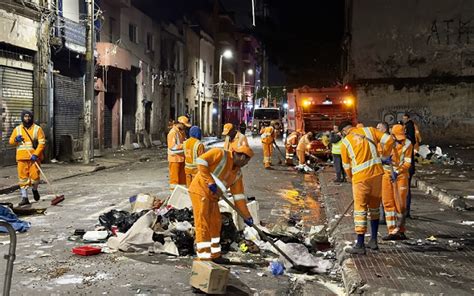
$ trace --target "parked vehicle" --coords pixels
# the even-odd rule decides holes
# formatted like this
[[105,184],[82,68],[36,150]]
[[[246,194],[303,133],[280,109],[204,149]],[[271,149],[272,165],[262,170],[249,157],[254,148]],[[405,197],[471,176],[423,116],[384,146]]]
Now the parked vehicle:
[[277,122],[276,128],[278,134],[283,134],[283,125],[282,120],[281,113],[279,108],[255,108],[253,113],[252,128],[252,135],[258,135],[262,126],[265,124],[269,124],[273,121]]

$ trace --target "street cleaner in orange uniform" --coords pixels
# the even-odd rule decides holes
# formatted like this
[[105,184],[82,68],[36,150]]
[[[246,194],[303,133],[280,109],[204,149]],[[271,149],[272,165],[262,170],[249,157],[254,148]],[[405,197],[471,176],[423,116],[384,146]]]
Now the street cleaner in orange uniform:
[[294,165],[293,162],[294,155],[298,144],[300,135],[301,135],[300,130],[298,130],[293,132],[287,137],[285,145],[286,153],[286,166],[290,166]]
[[249,146],[247,138],[244,134],[237,130],[235,126],[231,123],[226,123],[223,128],[223,131],[222,135],[225,136],[224,149],[229,151],[233,151],[234,150],[238,147],[245,145],[245,146]]
[[21,192],[21,199],[19,206],[27,205],[30,204],[28,197],[28,189],[31,185],[34,199],[36,201],[40,200],[40,195],[38,189],[40,178],[40,173],[35,163],[40,164],[43,158],[43,153],[46,142],[44,133],[41,127],[33,122],[33,113],[29,111],[23,111],[21,114],[22,123],[14,129],[9,139],[9,143],[16,146],[16,157],[20,190]]
[[308,146],[310,145],[312,140],[313,140],[314,136],[312,132],[308,132],[300,138],[296,149],[296,153],[299,161],[299,166],[298,164],[297,168],[301,169],[304,167],[306,160],[306,153],[310,151],[309,150]]
[[398,221],[406,214],[407,197],[409,182],[409,170],[411,166],[412,160],[411,156],[414,148],[410,140],[406,137],[403,125],[397,124],[392,127],[392,135],[396,142],[392,146],[390,157],[391,161],[387,161],[383,166],[384,172],[382,183],[382,199],[385,211],[385,214],[388,231],[388,235],[382,238],[384,240],[403,240],[407,239],[405,233],[405,225],[396,225],[405,220]]
[[260,132],[263,151],[263,157],[264,155],[263,161],[265,169],[271,169],[272,162],[273,144],[275,140],[276,137],[275,128],[271,125],[263,127],[262,128]]
[[221,216],[218,203],[219,198],[218,191],[219,190],[212,176],[213,175],[221,181],[230,191],[234,197],[235,205],[244,215],[244,222],[249,226],[253,225],[253,220],[247,207],[242,175],[241,168],[245,166],[254,154],[251,148],[247,146],[240,146],[234,151],[227,151],[221,148],[213,148],[208,151],[199,157],[196,161],[198,165],[198,173],[192,182],[188,190],[191,198],[194,216],[195,229],[196,233],[195,238],[198,260],[211,260],[217,263],[226,263],[229,261],[221,258],[220,235],[221,231]]
[[201,141],[202,134],[201,133],[201,129],[197,126],[191,126],[189,133],[190,138],[183,143],[183,147],[185,156],[185,164],[186,184],[188,189],[193,179],[196,175],[198,171],[196,162],[197,158],[205,152],[205,148],[203,143]]
[[185,116],[180,116],[177,123],[174,124],[172,128],[169,132],[167,136],[168,155],[169,169],[169,178],[170,190],[173,191],[177,185],[186,185],[185,162],[185,157],[183,148],[183,144],[186,138],[185,128],[191,126],[187,117]]
[[[366,254],[364,238],[367,231],[367,220],[369,215],[371,227],[371,236],[368,247],[374,250],[378,250],[377,236],[379,223],[382,181],[383,169],[382,164],[382,160],[385,162],[389,161],[389,147],[393,144],[393,140],[390,136],[379,131],[371,127],[366,127],[354,128],[351,122],[343,122],[338,128],[345,136],[342,142],[341,155],[343,165],[348,177],[352,179],[352,187],[354,202],[354,215],[355,231],[357,234],[357,241],[356,245],[346,250],[350,254]],[[381,160],[376,149],[379,142],[381,145],[384,156]]]

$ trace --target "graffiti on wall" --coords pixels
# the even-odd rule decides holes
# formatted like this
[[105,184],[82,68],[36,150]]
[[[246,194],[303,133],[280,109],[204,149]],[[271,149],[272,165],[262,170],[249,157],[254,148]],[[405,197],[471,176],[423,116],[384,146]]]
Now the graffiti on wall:
[[472,43],[471,37],[473,30],[473,26],[472,19],[468,19],[461,17],[457,19],[448,19],[440,20],[434,19],[431,23],[428,36],[426,42],[429,45],[448,45],[455,44],[464,45]]
[[388,106],[381,109],[380,112],[382,120],[386,122],[390,125],[397,123],[398,121],[402,121],[402,118],[405,113],[408,113],[412,119],[416,122],[421,125],[429,125],[432,121],[432,115],[431,110],[427,107],[415,107],[417,108],[406,106]]

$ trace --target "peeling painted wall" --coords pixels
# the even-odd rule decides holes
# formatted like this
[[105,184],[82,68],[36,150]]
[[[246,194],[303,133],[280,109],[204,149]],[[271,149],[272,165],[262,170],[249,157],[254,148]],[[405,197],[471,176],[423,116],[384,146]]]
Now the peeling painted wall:
[[420,128],[425,143],[441,145],[439,144],[474,144],[474,99],[474,82],[472,83],[460,83],[451,85],[427,84],[403,87],[399,89],[390,84],[375,84],[359,85],[357,89],[359,120],[365,124],[374,126],[382,120],[392,124],[402,119],[403,113],[408,112]]
[[412,78],[435,76],[467,76],[474,75],[474,1],[467,0],[353,0],[350,39],[350,64],[349,72],[351,79]]

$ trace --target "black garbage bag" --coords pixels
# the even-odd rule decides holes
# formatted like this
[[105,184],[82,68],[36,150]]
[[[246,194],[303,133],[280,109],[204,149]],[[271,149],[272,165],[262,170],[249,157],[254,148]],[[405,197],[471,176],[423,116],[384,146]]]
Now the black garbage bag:
[[107,229],[111,230],[112,226],[117,226],[118,230],[123,233],[127,232],[138,219],[150,210],[144,210],[140,212],[134,213],[130,213],[125,211],[117,210],[112,210],[108,212],[99,216],[99,223]]
[[194,238],[186,231],[175,230],[177,229],[171,231],[174,235],[173,234],[172,239],[178,249],[180,257],[181,256],[195,255],[194,244]]
[[234,242],[240,241],[239,233],[238,232],[236,228],[232,218],[232,214],[228,213],[221,213],[221,248],[223,252],[228,252],[230,249],[231,244]]
[[188,208],[183,208],[185,209],[170,209],[165,215],[164,213],[164,218],[166,218],[170,220],[168,221],[175,222],[180,222],[187,221],[193,224],[194,220],[193,219],[193,214],[192,210]]

